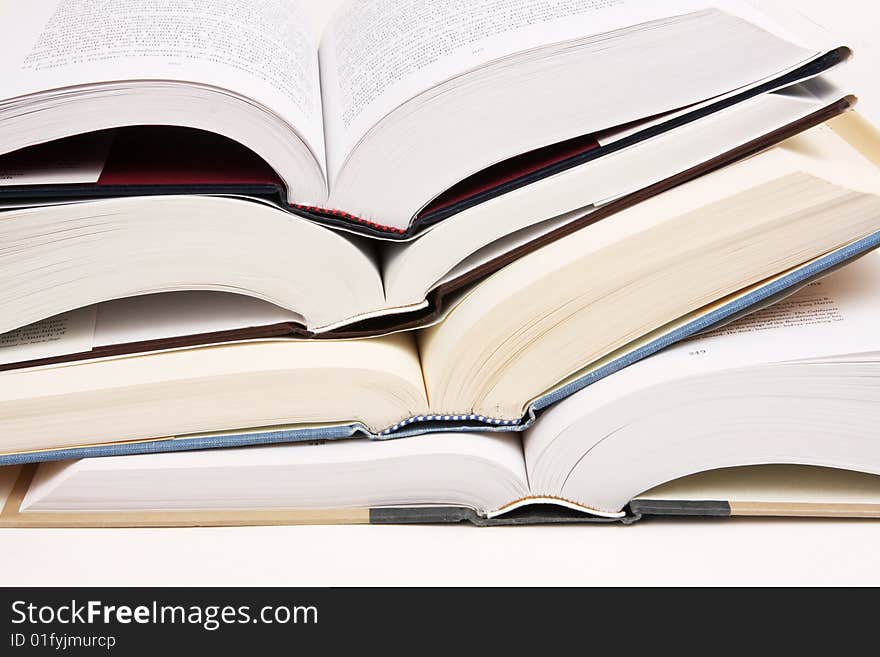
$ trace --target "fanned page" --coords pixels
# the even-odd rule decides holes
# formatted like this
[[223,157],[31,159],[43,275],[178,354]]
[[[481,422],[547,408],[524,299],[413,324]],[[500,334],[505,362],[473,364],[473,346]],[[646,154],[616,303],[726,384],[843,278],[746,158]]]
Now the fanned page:
[[753,23],[775,35],[796,43],[797,39],[749,3],[741,0],[668,0],[660,2],[637,0],[566,0],[558,2],[539,0],[371,0],[347,3],[326,29],[319,51],[325,121],[328,177],[331,185],[349,154],[368,131],[396,108],[445,81],[498,60],[539,47],[714,7]]
[[[21,511],[84,511],[202,509],[220,510],[336,508],[408,505],[450,505],[475,507],[484,513],[529,495],[520,436],[451,433],[432,436],[430,440],[368,441],[345,441],[200,452],[184,452],[62,462],[40,467],[22,503]],[[0,502],[4,487],[4,469],[0,468]]]
[[[0,98],[7,99],[48,90],[103,83],[160,80],[179,81],[223,89],[259,103],[289,124],[308,146],[318,163],[324,163],[323,128],[317,50],[304,9],[299,0],[263,0],[253,3],[234,0],[183,0],[161,3],[145,3],[138,0],[42,0],[38,2],[10,2],[0,9],[0,38],[5,54],[0,66]],[[185,115],[187,108],[177,108]]]
[[[876,365],[880,347],[880,254],[871,253],[824,279],[812,283],[796,294],[736,322],[671,347],[594,384],[549,409],[523,438],[529,477],[536,494],[548,492],[578,499],[598,508],[616,510],[644,489],[695,472],[736,465],[776,462],[807,463],[876,472]],[[561,482],[557,463],[575,463]],[[626,481],[608,474],[619,470],[626,463]]]
[[876,311],[880,297],[880,254],[871,253],[826,278],[812,283],[790,297],[738,321],[668,348],[588,387],[547,411],[533,429],[526,433],[525,448],[528,462],[532,467],[551,442],[567,428],[601,408],[638,392],[720,372],[784,362],[817,362],[843,355],[850,355],[850,362],[859,362],[876,355],[880,349],[880,314]]
[[[84,133],[135,126],[172,126],[222,135],[262,158],[255,185],[313,219],[383,237],[411,236],[443,218],[427,209],[448,190],[499,163],[580,137],[591,152],[595,132],[747,94],[817,59],[820,49],[802,46],[741,0],[676,0],[659,4],[642,0],[480,0],[470,3],[429,0],[360,0],[342,11],[329,27],[319,50],[311,38],[308,18],[299,0],[264,0],[254,4],[228,0],[170,0],[157,5],[129,0],[51,0],[23,8],[0,5],[0,37],[9,55],[0,66],[0,154]],[[197,163],[205,175],[172,183],[197,186],[226,179],[228,172]],[[125,176],[101,184],[101,193],[117,193],[109,186],[132,184]],[[136,183],[159,185],[138,169],[129,173]],[[210,160],[207,145],[188,147]]]

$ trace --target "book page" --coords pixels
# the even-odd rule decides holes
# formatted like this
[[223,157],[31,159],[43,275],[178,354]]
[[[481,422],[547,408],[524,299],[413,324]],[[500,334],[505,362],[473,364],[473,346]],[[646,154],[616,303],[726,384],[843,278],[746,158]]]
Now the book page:
[[96,310],[94,306],[62,314],[0,335],[0,365],[54,357],[89,351],[93,348],[96,322]]
[[875,360],[880,348],[880,253],[874,252],[832,274],[808,285],[789,297],[725,326],[681,342],[596,382],[556,405],[524,436],[527,460],[532,463],[547,444],[564,429],[596,409],[642,390],[720,371],[783,362],[800,362],[830,359],[837,361],[856,361],[867,358]]
[[793,295],[730,324],[678,344],[644,362],[656,361],[652,368],[691,373],[777,362],[819,359],[851,354],[880,353],[880,315],[877,310],[880,299],[880,254],[874,252],[823,279],[811,283]]
[[304,9],[298,0],[263,0],[254,4],[229,0],[171,0],[160,3],[145,3],[138,0],[47,0],[33,3],[13,3],[0,11],[0,40],[4,45],[4,58],[0,68],[0,97],[5,99],[48,90],[96,83],[141,80],[184,81],[221,88],[259,103],[296,128],[321,163],[324,155],[322,118],[317,50]]
[[639,495],[637,499],[690,501],[695,500],[715,500],[729,502],[749,502],[822,505],[875,505],[880,511],[880,475],[817,466],[782,464],[770,464],[733,467],[699,473],[662,484]]
[[305,324],[304,317],[265,301],[244,295],[212,291],[182,291],[138,296],[109,301],[97,305],[97,318],[94,340],[94,347],[127,344],[142,341],[151,341],[223,331],[229,331],[288,322]]
[[[440,433],[424,438],[378,441],[360,439],[321,441],[227,449],[185,451],[63,461],[41,465],[23,501],[22,511],[67,511],[141,509],[287,509],[431,505],[471,506],[487,512],[526,496],[528,489],[520,440],[518,434],[486,433],[482,434]],[[4,487],[4,470],[0,468],[0,496]]]
[[366,132],[397,106],[449,79],[514,54],[553,44],[595,35],[654,20],[715,7],[752,21],[780,36],[783,32],[746,2],[735,0],[667,0],[661,3],[645,0],[476,0],[365,0],[349,3],[328,26],[320,47],[320,56],[329,174],[333,178],[349,153]]
[[[107,160],[114,137],[113,131],[102,131],[78,136],[62,143],[54,142],[8,154],[0,158],[0,186],[81,184],[86,183],[93,184],[98,182]],[[11,207],[4,203],[3,208]]]
[[0,365],[88,352],[97,348],[149,341],[157,341],[189,336],[267,326],[287,322],[304,324],[302,316],[262,300],[243,295],[212,291],[182,291],[137,296],[111,300],[58,315],[0,335]]

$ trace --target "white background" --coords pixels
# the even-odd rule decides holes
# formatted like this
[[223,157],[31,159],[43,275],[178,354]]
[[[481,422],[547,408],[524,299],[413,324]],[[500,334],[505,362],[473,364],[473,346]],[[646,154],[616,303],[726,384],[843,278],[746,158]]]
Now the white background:
[[[708,584],[880,584],[880,521],[735,520],[649,521],[630,526],[578,526],[491,528],[463,526],[338,526],[111,530],[0,530],[0,583],[7,585],[425,585]],[[802,0],[796,4],[808,16],[837,33],[858,52],[855,60],[840,76],[861,98],[860,111],[880,125],[880,48],[875,31],[880,23],[880,6],[873,0]],[[315,30],[319,29],[335,2],[308,0],[314,7]]]

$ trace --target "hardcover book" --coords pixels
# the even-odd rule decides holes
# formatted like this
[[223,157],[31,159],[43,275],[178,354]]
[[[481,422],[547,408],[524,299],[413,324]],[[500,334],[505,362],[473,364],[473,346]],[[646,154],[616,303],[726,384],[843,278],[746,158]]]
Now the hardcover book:
[[0,526],[151,526],[328,523],[418,523],[471,522],[478,525],[575,522],[584,523],[629,523],[648,516],[765,516],[880,517],[880,448],[875,431],[880,417],[880,257],[874,252],[769,307],[649,357],[564,399],[523,433],[448,433],[386,441],[351,440],[60,461],[0,468]]
[[[179,321],[126,322],[150,315],[94,307],[4,336],[2,354],[8,370],[0,375],[0,459],[7,464],[90,456],[166,451],[363,436],[376,439],[464,431],[515,432],[543,426],[564,400],[664,347],[775,301],[880,245],[880,142],[871,128],[851,112],[827,126],[819,126],[780,145],[617,212],[612,221],[597,221],[519,258],[467,290],[437,324],[423,330],[357,340],[254,339],[199,347],[168,348],[133,354],[95,350],[95,344],[120,344],[146,330],[152,338],[178,335]],[[365,273],[345,281],[350,297],[369,282]],[[38,250],[23,240],[13,246],[33,255]],[[33,293],[21,302],[38,303],[42,297]]]
[[[266,0],[243,7],[231,0],[145,4],[53,0],[37,3],[7,3],[0,11],[0,38],[4,45],[0,93],[0,196],[10,206],[119,196],[174,193],[239,195],[261,198],[309,220],[385,239],[406,240],[490,200],[613,156],[618,163],[640,151],[641,178],[606,180],[580,200],[580,207],[614,198],[690,168],[805,117],[810,107],[783,107],[766,96],[824,73],[848,57],[850,51],[794,12],[755,8],[748,0],[698,0],[555,3],[534,0],[476,1],[463,6],[446,2],[360,0],[341,10],[316,43],[300,1]],[[714,122],[715,142],[704,143],[688,131]],[[717,125],[731,121],[741,126],[723,139]],[[669,142],[692,148],[689,157],[669,149]],[[481,211],[465,221],[479,223]],[[209,203],[204,213],[221,211]]]
[[[620,211],[683,182],[765,149],[846,110],[854,100],[833,87],[816,81],[782,92],[764,95],[719,116],[714,115],[663,135],[514,190],[456,214],[414,240],[403,243],[367,240],[320,226],[272,206],[233,196],[175,195],[127,196],[88,201],[58,200],[33,207],[6,207],[0,227],[0,241],[14,246],[2,254],[0,333],[84,306],[128,298],[127,306],[149,316],[173,315],[206,295],[197,292],[214,292],[210,302],[197,303],[204,318],[208,304],[216,308],[210,325],[183,327],[173,336],[181,344],[205,344],[250,337],[362,337],[421,327],[436,322],[469,286],[539,247],[598,221],[613,221]],[[766,134],[754,124],[770,119],[781,127]],[[260,299],[277,307],[274,312],[258,311]],[[40,261],[39,276],[32,269],[36,258]]]

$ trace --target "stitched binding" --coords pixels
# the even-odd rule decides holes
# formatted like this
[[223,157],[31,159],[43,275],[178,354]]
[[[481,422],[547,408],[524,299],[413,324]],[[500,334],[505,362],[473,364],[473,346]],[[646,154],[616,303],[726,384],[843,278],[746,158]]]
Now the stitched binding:
[[379,432],[378,435],[383,436],[389,435],[404,427],[417,422],[444,421],[476,421],[491,426],[509,426],[518,424],[521,420],[517,419],[512,420],[493,418],[476,414],[429,414],[410,417],[399,422],[390,427]]
[[396,227],[392,227],[373,222],[340,210],[323,208],[298,204],[291,204],[294,208],[315,214],[353,221],[377,230],[399,234],[405,234],[405,230]]

